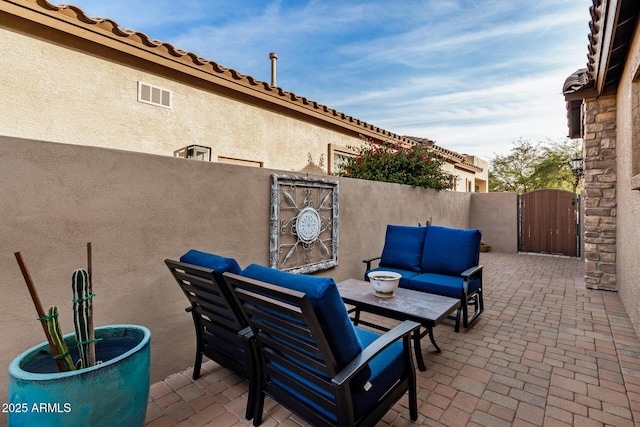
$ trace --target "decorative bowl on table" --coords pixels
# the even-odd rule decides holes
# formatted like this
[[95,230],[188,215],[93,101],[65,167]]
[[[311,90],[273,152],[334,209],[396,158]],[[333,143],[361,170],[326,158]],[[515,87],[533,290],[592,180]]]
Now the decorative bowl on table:
[[399,285],[399,281],[402,276],[398,273],[390,271],[374,271],[367,274],[376,296],[383,298],[390,298],[395,295],[395,291]]

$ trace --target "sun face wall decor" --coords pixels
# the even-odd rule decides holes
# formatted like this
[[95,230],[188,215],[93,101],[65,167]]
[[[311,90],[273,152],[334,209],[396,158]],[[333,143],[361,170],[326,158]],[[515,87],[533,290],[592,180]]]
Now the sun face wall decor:
[[270,248],[270,267],[294,273],[308,273],[337,266],[338,242],[338,182],[323,179],[273,174],[271,182]]

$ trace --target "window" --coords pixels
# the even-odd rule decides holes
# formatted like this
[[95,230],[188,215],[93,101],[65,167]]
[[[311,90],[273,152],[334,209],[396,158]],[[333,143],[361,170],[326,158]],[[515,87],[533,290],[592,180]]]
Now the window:
[[138,101],[149,104],[166,108],[172,108],[172,93],[171,91],[154,86],[142,82],[138,82]]
[[355,156],[355,151],[345,147],[338,146],[334,144],[329,144],[328,149],[329,152],[328,155],[329,162],[328,167],[328,173],[335,175],[340,172],[342,167],[348,158]]
[[257,161],[240,159],[222,156],[218,156],[218,162],[221,163],[232,164],[253,167],[263,167],[263,162]]

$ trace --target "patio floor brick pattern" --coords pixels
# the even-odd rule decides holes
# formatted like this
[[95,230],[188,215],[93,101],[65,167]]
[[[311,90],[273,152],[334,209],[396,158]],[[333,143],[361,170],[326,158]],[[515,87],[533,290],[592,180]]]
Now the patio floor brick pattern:
[[[470,329],[455,334],[452,321],[446,321],[435,329],[436,340],[443,351],[438,355],[428,341],[424,342],[423,353],[427,371],[418,373],[419,418],[415,423],[410,420],[407,399],[403,398],[385,416],[378,425],[399,426],[425,425],[432,426],[615,426],[620,427],[640,425],[640,342],[624,309],[618,293],[584,288],[584,262],[575,258],[520,254],[490,253],[481,253],[481,262],[484,266],[485,311]],[[244,417],[247,394],[247,382],[213,362],[203,364],[203,375],[196,381],[191,380],[192,368],[171,376],[151,386],[146,425],[150,427],[177,426],[222,426],[252,425]],[[267,397],[262,426],[305,426],[305,422]],[[398,322],[376,316],[368,315],[383,325],[392,326]]]

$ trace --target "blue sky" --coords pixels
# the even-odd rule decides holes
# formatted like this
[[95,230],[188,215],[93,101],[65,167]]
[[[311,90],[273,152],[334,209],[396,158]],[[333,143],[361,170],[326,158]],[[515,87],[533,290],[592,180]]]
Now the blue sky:
[[264,81],[270,81],[269,52],[278,52],[277,84],[282,88],[398,134],[430,138],[444,148],[489,159],[498,154],[506,154],[519,138],[535,141],[563,139],[567,134],[565,106],[561,91],[565,78],[586,64],[591,0],[391,0],[238,0],[232,1],[210,0],[69,0],[91,16],[110,18],[125,28],[144,32],[149,36]]

